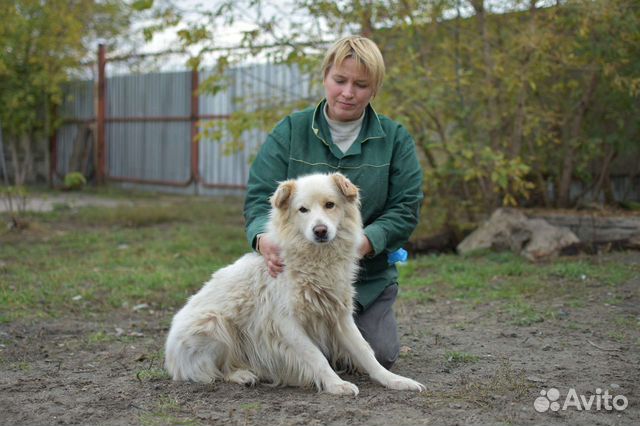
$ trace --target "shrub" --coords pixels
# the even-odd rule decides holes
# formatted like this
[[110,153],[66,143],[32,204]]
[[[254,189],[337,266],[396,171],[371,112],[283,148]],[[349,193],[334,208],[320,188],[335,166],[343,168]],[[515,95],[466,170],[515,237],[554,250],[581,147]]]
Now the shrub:
[[64,181],[64,188],[68,190],[78,190],[82,189],[87,182],[85,177],[79,172],[70,172],[65,176]]

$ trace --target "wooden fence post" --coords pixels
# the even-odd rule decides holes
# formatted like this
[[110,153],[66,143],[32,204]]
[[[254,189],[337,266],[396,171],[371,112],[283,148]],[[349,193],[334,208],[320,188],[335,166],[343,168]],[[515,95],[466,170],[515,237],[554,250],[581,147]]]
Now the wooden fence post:
[[96,126],[97,146],[96,152],[97,158],[96,178],[98,186],[105,184],[106,168],[105,137],[106,93],[106,79],[105,75],[106,61],[106,53],[104,44],[99,44],[98,51],[98,67],[97,106]]

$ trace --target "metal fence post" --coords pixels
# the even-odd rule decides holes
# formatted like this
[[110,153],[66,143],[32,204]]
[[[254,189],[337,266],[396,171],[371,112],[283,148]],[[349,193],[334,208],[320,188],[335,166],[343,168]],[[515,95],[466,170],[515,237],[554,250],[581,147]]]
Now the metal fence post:
[[50,151],[49,160],[49,186],[53,188],[55,185],[54,181],[56,177],[57,165],[58,157],[57,130],[58,129],[54,130],[49,139],[49,153]]
[[191,179],[194,185],[194,190],[197,195],[198,191],[198,187],[200,179],[199,172],[199,149],[198,132],[199,128],[198,124],[199,114],[199,72],[197,68],[191,70],[191,103],[190,107],[191,133]]
[[8,187],[9,186],[9,182],[7,168],[4,153],[4,147],[2,133],[2,124],[0,120],[0,168],[2,168],[4,185]]

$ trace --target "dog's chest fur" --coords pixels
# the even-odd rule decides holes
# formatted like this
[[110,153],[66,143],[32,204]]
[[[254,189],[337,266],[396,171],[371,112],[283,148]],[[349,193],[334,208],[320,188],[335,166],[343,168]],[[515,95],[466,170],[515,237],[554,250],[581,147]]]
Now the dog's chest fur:
[[314,265],[305,259],[300,261],[291,258],[287,264],[289,279],[293,286],[292,290],[294,314],[304,325],[321,321],[325,322],[330,321],[335,322],[340,316],[352,313],[353,307],[354,289],[352,285],[352,277],[356,274],[357,267],[354,260],[348,259],[335,259],[334,264],[330,267]]

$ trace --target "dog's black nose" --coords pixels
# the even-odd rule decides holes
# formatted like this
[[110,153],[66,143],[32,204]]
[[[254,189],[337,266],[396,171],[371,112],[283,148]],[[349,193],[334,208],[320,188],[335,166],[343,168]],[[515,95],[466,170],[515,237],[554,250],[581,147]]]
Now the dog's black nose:
[[327,236],[327,230],[328,232],[327,226],[323,225],[316,225],[313,229],[314,234],[318,240],[326,240]]

